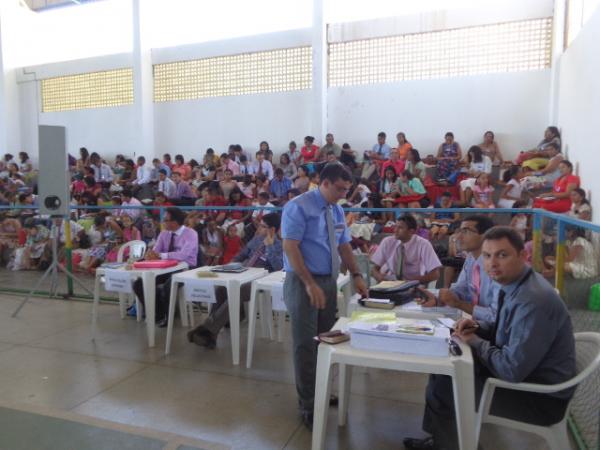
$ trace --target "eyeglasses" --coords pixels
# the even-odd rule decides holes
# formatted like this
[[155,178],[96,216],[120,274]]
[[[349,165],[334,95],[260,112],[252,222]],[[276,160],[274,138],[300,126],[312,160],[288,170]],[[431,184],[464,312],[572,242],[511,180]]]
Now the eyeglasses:
[[462,228],[458,228],[457,232],[464,235],[470,232],[471,233],[478,234],[480,233],[476,230],[471,228],[464,227]]

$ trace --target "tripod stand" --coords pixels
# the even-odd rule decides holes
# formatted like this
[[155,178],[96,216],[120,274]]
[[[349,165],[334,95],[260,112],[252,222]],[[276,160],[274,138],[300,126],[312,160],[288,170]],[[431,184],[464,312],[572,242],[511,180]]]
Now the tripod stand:
[[[56,297],[58,289],[58,272],[59,270],[65,273],[70,278],[78,283],[80,287],[93,296],[93,293],[72,273],[63,265],[58,261],[58,251],[59,227],[56,220],[62,217],[51,216],[52,223],[50,236],[52,251],[52,262],[45,272],[37,282],[34,287],[28,294],[14,312],[11,317],[15,317],[38,289],[46,278],[50,276],[51,281],[50,292],[50,297]],[[66,220],[70,220],[68,217]]]

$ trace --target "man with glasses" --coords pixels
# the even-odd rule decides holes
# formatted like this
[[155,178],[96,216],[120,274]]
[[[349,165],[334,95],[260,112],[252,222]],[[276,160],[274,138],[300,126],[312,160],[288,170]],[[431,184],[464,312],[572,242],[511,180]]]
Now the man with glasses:
[[341,163],[326,164],[321,173],[319,187],[292,199],[284,207],[282,221],[285,278],[284,287],[284,301],[291,317],[296,385],[299,398],[299,404],[303,422],[308,429],[312,428],[317,356],[317,345],[313,337],[332,328],[335,322],[337,298],[337,280],[340,269],[340,260],[350,272],[356,289],[362,296],[367,296],[367,288],[355,260],[350,243],[351,239],[342,208],[336,202],[346,197],[353,177]]
[[386,280],[416,280],[425,285],[439,279],[441,263],[430,242],[416,234],[417,228],[417,221],[411,214],[406,214],[398,218],[394,236],[384,238],[371,258],[373,264],[371,275],[379,282]]
[[[165,212],[163,221],[164,229],[159,235],[153,248],[145,253],[144,260],[152,260],[167,259],[187,262],[190,268],[197,266],[198,242],[198,235],[196,231],[184,225],[185,213],[177,207],[168,207]],[[158,327],[166,327],[171,283],[173,273],[156,276],[156,320]],[[144,294],[142,279],[137,279],[133,286],[134,291],[142,304],[144,304]]]
[[435,306],[439,303],[459,309],[471,315],[477,320],[495,321],[496,307],[493,301],[495,288],[488,275],[483,268],[483,258],[481,254],[484,233],[495,225],[489,217],[481,215],[472,215],[465,218],[457,230],[457,242],[461,250],[469,252],[457,281],[448,289],[440,289],[438,299],[430,291],[423,291],[426,297],[426,302],[421,306],[430,307]]
[[[240,262],[247,267],[266,268],[269,272],[280,271],[283,266],[283,257],[282,244],[278,235],[281,219],[278,213],[271,213],[263,216],[253,237],[241,251],[234,257],[233,261]],[[219,285],[216,289],[216,303],[212,308],[209,316],[204,323],[187,334],[189,342],[193,342],[213,350],[216,346],[218,333],[229,320],[229,315],[227,299],[227,290]],[[251,283],[246,283],[241,286],[240,294],[241,306],[251,298]],[[242,306],[241,312],[245,311]]]

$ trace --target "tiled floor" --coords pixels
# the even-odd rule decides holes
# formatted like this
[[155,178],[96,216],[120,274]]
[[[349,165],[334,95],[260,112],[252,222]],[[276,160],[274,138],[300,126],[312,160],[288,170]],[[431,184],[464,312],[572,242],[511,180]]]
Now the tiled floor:
[[[10,317],[22,298],[0,294],[0,401],[55,408],[94,417],[219,443],[237,449],[310,449],[310,433],[304,429],[298,417],[289,339],[282,343],[257,338],[252,369],[245,369],[246,324],[242,325],[241,366],[232,366],[229,334],[226,329],[220,336],[216,350],[207,350],[187,342],[184,329],[176,322],[172,351],[167,358],[164,354],[165,330],[157,330],[157,348],[147,348],[145,325],[132,319],[120,320],[117,305],[102,305],[100,309],[98,339],[92,343],[90,331],[91,303],[33,298],[23,309],[17,318]],[[419,435],[426,376],[376,370],[357,369],[354,373],[348,426],[338,429],[334,409],[330,413],[326,449],[402,449],[402,437]],[[541,441],[529,435],[486,426],[482,436],[482,445],[485,450],[546,448]],[[18,287],[32,286],[39,274],[0,272],[1,286]]]

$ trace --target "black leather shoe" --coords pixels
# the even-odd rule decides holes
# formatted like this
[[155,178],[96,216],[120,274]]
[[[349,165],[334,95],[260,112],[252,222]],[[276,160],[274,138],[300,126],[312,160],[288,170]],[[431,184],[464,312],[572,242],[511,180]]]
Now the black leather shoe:
[[415,438],[406,438],[402,441],[406,450],[434,450],[434,442],[432,437],[423,438],[419,439]]
[[339,400],[337,396],[335,395],[331,395],[329,401],[329,406],[336,407],[338,406],[339,402]]
[[200,326],[188,333],[188,340],[191,332],[192,334],[192,340],[195,344],[206,347],[209,349],[213,349],[216,348],[216,337],[209,330],[202,326]]
[[305,411],[301,413],[302,417],[302,422],[305,427],[311,432],[312,432],[313,428],[313,412]]
[[167,327],[168,323],[168,318],[164,317],[166,318],[164,318],[156,322],[157,327],[162,328],[163,328]]

